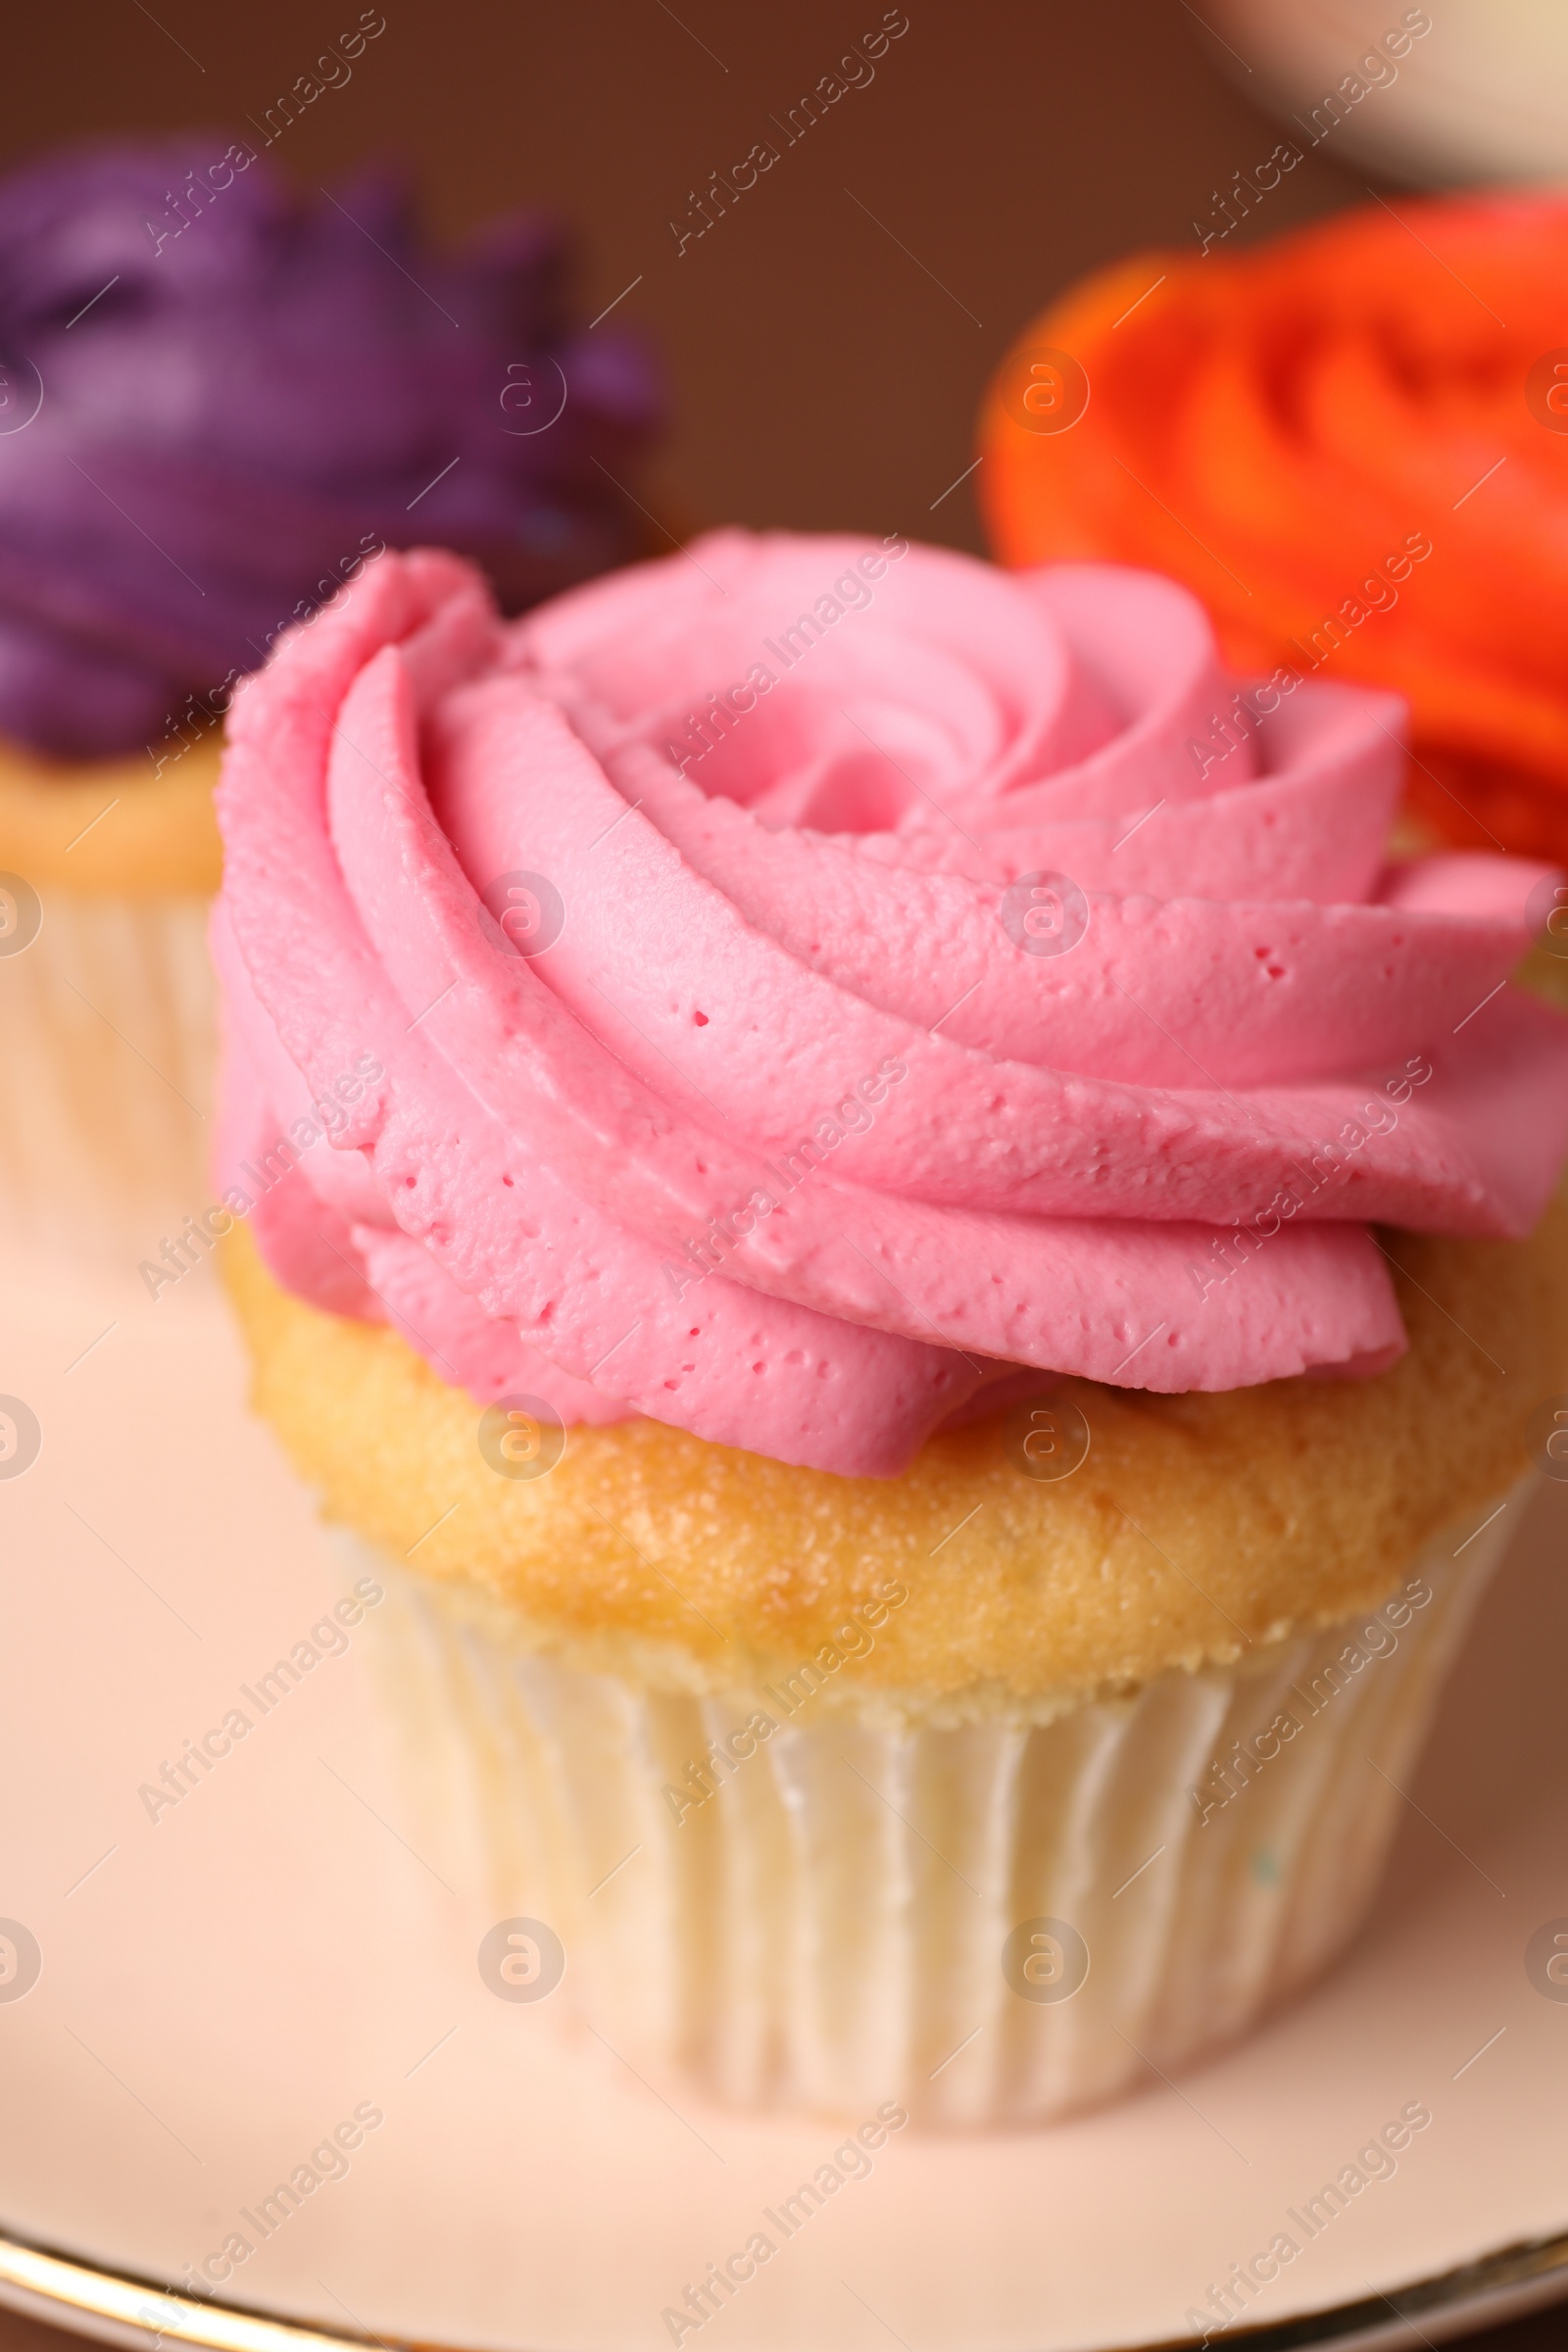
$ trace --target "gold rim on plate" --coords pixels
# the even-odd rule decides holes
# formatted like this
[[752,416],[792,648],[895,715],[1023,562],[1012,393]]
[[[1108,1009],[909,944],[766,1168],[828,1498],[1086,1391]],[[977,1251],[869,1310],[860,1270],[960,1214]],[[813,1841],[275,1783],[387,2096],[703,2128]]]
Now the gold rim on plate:
[[[389,2345],[389,2339],[372,2331],[316,2326],[239,2306],[176,2295],[147,2279],[115,2272],[0,2231],[0,2305],[85,2334],[159,2346],[166,2340],[219,2352],[341,2352],[345,2346]],[[1224,2328],[1224,2340],[1259,2352],[1290,2352],[1316,2345],[1366,2346],[1406,2338],[1412,2315],[1458,2318],[1469,2304],[1477,2320],[1503,2321],[1568,2295],[1568,2231],[1544,2239],[1515,2243],[1463,2266],[1414,2282],[1392,2297],[1379,2293],[1270,2324]],[[1178,2352],[1195,2339],[1166,2337],[1123,2352]],[[427,2339],[397,2336],[390,2344],[437,2352]]]

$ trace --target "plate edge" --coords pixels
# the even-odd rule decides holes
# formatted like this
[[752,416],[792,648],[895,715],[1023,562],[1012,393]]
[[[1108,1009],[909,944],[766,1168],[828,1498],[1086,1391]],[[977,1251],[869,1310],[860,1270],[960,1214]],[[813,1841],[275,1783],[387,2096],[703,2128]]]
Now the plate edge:
[[[0,2305],[79,2333],[159,2352],[166,2338],[209,2352],[341,2352],[341,2347],[389,2346],[387,2336],[295,2320],[245,2306],[179,2295],[133,2272],[122,2273],[17,2234],[0,2226]],[[1217,2336],[1254,2352],[1306,2352],[1307,2347],[1332,2344],[1344,2352],[1406,2341],[1412,2313],[1441,2320],[1443,2336],[1450,2336],[1480,2302],[1505,2301],[1509,2308],[1492,2315],[1500,2321],[1568,2297],[1568,2233],[1567,2230],[1548,2237],[1518,2241],[1402,2287],[1260,2326],[1219,2326],[1204,2339],[1189,2335],[1123,2343],[1116,2352],[1179,2352]],[[410,2352],[466,2352],[425,2338],[398,2335],[389,2342]]]

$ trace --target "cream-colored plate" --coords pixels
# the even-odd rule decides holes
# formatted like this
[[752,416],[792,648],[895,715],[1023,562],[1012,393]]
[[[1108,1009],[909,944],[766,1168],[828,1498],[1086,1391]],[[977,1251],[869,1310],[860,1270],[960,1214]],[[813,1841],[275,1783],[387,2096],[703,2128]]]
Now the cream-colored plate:
[[[475,1957],[493,1920],[463,1877],[457,1843],[412,1851],[400,1816],[394,1754],[366,1670],[368,1628],[263,1713],[245,1693],[321,1621],[342,1573],[265,1430],[247,1415],[242,1369],[207,1266],[152,1300],[130,1265],[119,1279],[0,1263],[0,1395],[22,1398],[42,1432],[41,1451],[21,1476],[0,1477],[0,1916],[36,1943],[40,1973],[21,1998],[30,1944],[0,1926],[0,2297],[91,2330],[263,2349],[334,2334],[514,2351],[637,2352],[669,2344],[668,2309],[809,2176],[843,2138],[828,2123],[754,2121],[682,2101],[677,2112],[573,2018],[566,1980],[547,2000],[496,1999]],[[1265,2341],[1414,2342],[1568,2291],[1568,2005],[1526,1951],[1560,1919],[1568,1934],[1568,1747],[1561,1705],[1568,1661],[1568,1488],[1547,1488],[1471,1641],[1374,1920],[1346,1966],[1307,2000],[1233,2056],[1069,2128],[966,2139],[893,2137],[699,2332],[717,2352],[1051,2352],[1181,2338],[1187,2313],[1285,2230],[1303,2250],[1246,2308]],[[1372,2180],[1310,2238],[1291,2219],[1409,2103],[1431,2110],[1392,2178]],[[174,1805],[138,1793],[235,1706],[253,1725]],[[254,2218],[343,2126],[266,2235]],[[229,2312],[169,2296],[203,2264]]]
[[[1318,146],[1330,160],[1368,165],[1418,185],[1442,187],[1458,182],[1545,182],[1560,185],[1568,174],[1568,16],[1556,0],[1444,0],[1429,9],[1391,5],[1391,0],[1214,0],[1194,39],[1257,104],[1267,105],[1303,154]],[[1266,158],[1265,149],[1235,161],[1245,176]],[[1410,31],[1411,17],[1428,29]]]

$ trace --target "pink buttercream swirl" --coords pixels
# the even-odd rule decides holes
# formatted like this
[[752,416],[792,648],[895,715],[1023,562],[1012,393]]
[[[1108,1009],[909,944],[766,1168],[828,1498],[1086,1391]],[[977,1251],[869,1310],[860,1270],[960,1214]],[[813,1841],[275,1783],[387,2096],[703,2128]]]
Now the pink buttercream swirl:
[[385,555],[240,691],[220,794],[227,871],[214,933],[229,1007],[223,1183],[284,1285],[334,1311],[394,1322],[444,1377],[481,1400],[526,1392],[570,1423],[645,1415],[722,1443],[846,1474],[892,1475],[933,1428],[1062,1373],[1160,1391],[1235,1388],[1307,1370],[1375,1371],[1405,1344],[1376,1221],[1456,1235],[1523,1235],[1542,1212],[1568,1148],[1568,1023],[1505,982],[1527,944],[1526,900],[1542,869],[1475,856],[1384,862],[1400,784],[1400,704],[1352,687],[1228,679],[1198,603],[1158,576],[1085,564],[1007,574],[955,554],[886,542],[720,532],[502,624],[476,572],[444,554]]

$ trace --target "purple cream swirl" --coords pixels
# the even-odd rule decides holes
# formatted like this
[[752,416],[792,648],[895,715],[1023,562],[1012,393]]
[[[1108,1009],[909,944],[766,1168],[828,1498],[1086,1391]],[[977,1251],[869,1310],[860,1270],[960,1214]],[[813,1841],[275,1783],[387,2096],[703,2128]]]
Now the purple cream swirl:
[[612,321],[588,333],[567,318],[562,231],[540,216],[510,215],[449,254],[419,244],[402,180],[382,170],[305,200],[244,141],[210,132],[156,145],[98,144],[54,153],[0,182],[0,733],[52,755],[116,755],[158,739],[181,703],[220,703],[231,679],[260,664],[280,629],[329,595],[376,546],[439,542],[464,551],[489,573],[505,610],[517,611],[638,553],[639,510],[617,485],[659,419],[660,382],[639,337]]

